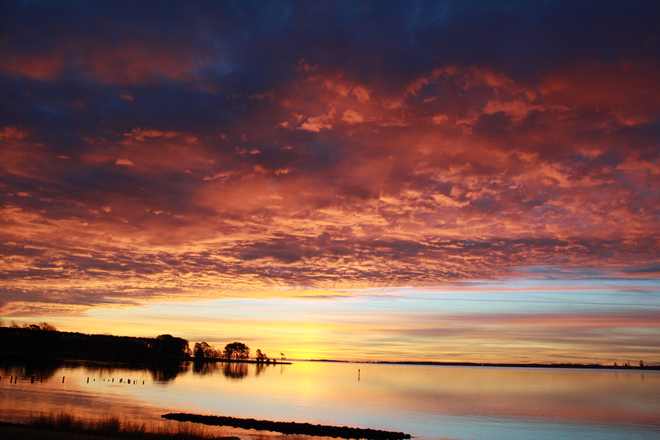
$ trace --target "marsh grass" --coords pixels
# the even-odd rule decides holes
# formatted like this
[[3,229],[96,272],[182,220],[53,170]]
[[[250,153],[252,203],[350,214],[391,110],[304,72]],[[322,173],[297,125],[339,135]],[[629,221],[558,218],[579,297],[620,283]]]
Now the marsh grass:
[[[27,424],[37,429],[68,432],[113,438],[153,440],[195,440],[216,438],[207,433],[205,427],[188,423],[181,423],[175,426],[160,427],[155,430],[147,430],[146,424],[121,421],[117,416],[110,416],[100,420],[85,421],[68,412],[63,411],[56,413],[52,412],[31,418]],[[223,437],[228,438],[239,440],[234,437]]]

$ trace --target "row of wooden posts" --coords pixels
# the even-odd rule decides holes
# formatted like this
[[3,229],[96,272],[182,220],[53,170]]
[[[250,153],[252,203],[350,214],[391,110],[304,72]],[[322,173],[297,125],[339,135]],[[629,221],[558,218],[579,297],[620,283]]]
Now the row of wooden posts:
[[[127,379],[125,383],[130,384],[131,384],[131,380],[129,379]],[[121,383],[123,382],[123,378],[119,378],[119,383]],[[133,379],[132,384],[137,384],[137,381]],[[89,376],[87,379],[87,383],[89,383],[89,378],[90,380]],[[144,379],[142,382],[143,386],[145,383]],[[112,382],[114,383],[114,378],[112,378]],[[106,379],[102,379],[105,381],[106,381]],[[96,380],[95,378],[94,381]]]
[[[10,376],[10,383],[17,383],[19,378],[18,376]],[[35,378],[33,375],[31,378],[31,383],[33,383],[35,382]],[[2,377],[0,375],[0,382],[2,381]],[[41,378],[41,382],[43,382],[43,378]]]
[[[10,376],[10,383],[17,383],[19,378],[18,376]],[[34,383],[35,381],[35,376],[32,376],[31,379],[31,383]],[[0,375],[0,382],[2,381],[2,377]],[[43,382],[43,378],[42,379],[41,377],[40,382]],[[63,380],[64,382],[64,379]]]
[[[10,384],[13,383],[17,383],[19,378],[18,376],[10,376]],[[119,382],[117,383],[122,383],[131,384],[131,379],[127,379],[126,382],[123,382],[123,378],[119,378]],[[31,376],[31,383],[35,383],[35,376]],[[132,384],[137,384],[137,380],[132,380]],[[65,376],[63,376],[62,381],[63,384],[65,381]],[[43,383],[43,377],[41,377],[39,382]],[[89,383],[91,378],[87,377],[87,383]],[[115,380],[113,377],[111,380],[113,384]],[[2,381],[2,377],[0,375],[0,382]],[[145,382],[143,379],[142,383],[144,386]],[[93,379],[94,382],[97,379]],[[106,381],[106,378],[102,380]]]
[[[10,383],[17,383],[18,379],[18,376],[10,376]],[[31,376],[31,383],[35,383],[35,376]],[[360,379],[360,369],[358,369],[358,382]],[[123,383],[123,378],[119,378],[119,383]],[[131,384],[131,380],[127,378],[127,384]],[[65,376],[63,376],[62,381],[63,384],[65,381]],[[87,377],[87,378],[87,383],[91,382],[89,377]],[[135,380],[132,381],[134,385],[138,382]],[[43,376],[39,382],[43,383]],[[115,378],[112,378],[112,383],[114,383]],[[0,375],[0,382],[2,381],[2,377]],[[144,386],[145,382],[143,379],[142,383]],[[96,379],[92,380],[96,382]],[[105,378],[104,381],[106,380]]]

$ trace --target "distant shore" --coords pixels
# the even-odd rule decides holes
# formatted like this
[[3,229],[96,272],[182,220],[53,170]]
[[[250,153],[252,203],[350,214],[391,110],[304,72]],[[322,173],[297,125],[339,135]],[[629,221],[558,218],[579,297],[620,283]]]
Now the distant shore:
[[579,369],[598,369],[633,370],[639,370],[643,371],[648,370],[660,370],[660,365],[648,365],[640,366],[618,365],[589,364],[567,363],[555,363],[551,364],[537,363],[486,363],[464,362],[449,362],[427,361],[353,361],[325,359],[307,359],[307,361],[318,362],[346,363],[367,364],[415,365],[442,366],[492,367],[530,368],[556,368]]

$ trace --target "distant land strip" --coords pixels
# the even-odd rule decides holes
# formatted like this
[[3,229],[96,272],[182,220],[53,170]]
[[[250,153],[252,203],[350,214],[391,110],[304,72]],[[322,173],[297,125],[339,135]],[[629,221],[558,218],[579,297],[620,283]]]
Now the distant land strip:
[[328,425],[315,425],[307,423],[287,422],[280,422],[217,416],[200,415],[181,413],[171,413],[160,416],[166,419],[191,422],[217,426],[229,426],[237,428],[262,430],[290,434],[330,437],[353,439],[367,439],[388,440],[411,439],[411,435],[400,432],[396,432],[379,430],[332,426]]
[[347,363],[366,364],[381,364],[404,365],[450,366],[487,367],[527,368],[564,368],[587,369],[610,369],[633,370],[660,370],[660,365],[655,363],[648,365],[632,365],[628,364],[614,365],[607,365],[595,363],[581,364],[583,363],[493,363],[461,362],[423,361],[357,361],[324,359],[306,359],[306,361],[313,362]]

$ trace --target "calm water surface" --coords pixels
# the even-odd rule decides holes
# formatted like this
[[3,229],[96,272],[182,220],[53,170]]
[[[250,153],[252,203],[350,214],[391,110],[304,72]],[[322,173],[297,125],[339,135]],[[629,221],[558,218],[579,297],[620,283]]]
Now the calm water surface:
[[[163,371],[124,367],[110,364],[77,363],[51,367],[0,366],[0,421],[21,421],[43,412],[66,410],[90,420],[118,414],[122,419],[156,426],[179,423],[160,419],[160,415],[170,412],[182,412],[284,421],[292,421],[402,431],[421,439],[637,439],[660,438],[660,376],[657,372],[477,367],[454,367],[308,362],[296,362],[290,365],[260,366],[249,364],[183,364],[178,368]],[[254,440],[265,436],[284,438],[295,437],[229,428],[208,428],[214,433]]]

